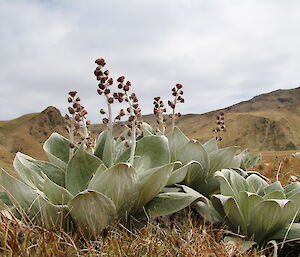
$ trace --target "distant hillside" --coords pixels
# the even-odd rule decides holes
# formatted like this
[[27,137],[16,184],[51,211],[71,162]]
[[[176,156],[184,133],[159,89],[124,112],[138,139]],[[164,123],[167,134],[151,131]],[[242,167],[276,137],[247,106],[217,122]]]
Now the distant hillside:
[[[300,149],[300,88],[286,90],[278,90],[257,96],[249,100],[224,108],[227,131],[223,136],[222,146],[235,145],[241,146],[241,149],[247,148],[253,151],[280,150],[289,150]],[[20,151],[35,158],[46,159],[42,149],[42,143],[55,131],[64,135],[66,134],[64,127],[64,119],[55,107],[49,107],[41,113],[29,114],[25,115],[10,121],[0,122],[0,166],[10,169],[12,161],[16,152]],[[215,125],[215,118],[220,110],[214,111],[202,114],[190,114],[182,116],[178,121],[177,125],[191,138],[194,138],[204,142],[213,136],[212,130]],[[143,120],[155,126],[155,120],[153,115],[145,115]],[[95,124],[91,128],[92,132],[96,135],[105,127]],[[116,130],[121,130],[118,124]]]

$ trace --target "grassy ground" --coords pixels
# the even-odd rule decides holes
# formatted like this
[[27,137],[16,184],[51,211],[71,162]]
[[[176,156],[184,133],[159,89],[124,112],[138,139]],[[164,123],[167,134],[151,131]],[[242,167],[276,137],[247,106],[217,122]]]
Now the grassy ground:
[[[130,230],[123,225],[118,223],[102,233],[102,236],[94,240],[89,240],[77,233],[67,233],[59,229],[46,230],[39,226],[26,223],[19,223],[15,220],[11,220],[1,217],[0,232],[0,256],[54,256],[58,257],[63,256],[144,256],[214,256],[218,257],[227,256],[261,256],[264,254],[267,256],[273,256],[273,247],[269,245],[266,249],[254,248],[247,252],[241,253],[232,245],[225,243],[224,238],[228,233],[225,227],[220,227],[220,225],[213,226],[206,224],[190,210],[185,210],[175,224],[167,221],[156,223],[152,222],[139,229],[132,229]],[[285,152],[264,152],[262,162],[257,169],[273,181],[278,177],[281,182],[285,184],[291,180],[291,175],[300,176],[300,159],[296,159],[291,154],[295,152],[283,151]],[[279,256],[299,256],[296,248],[288,245],[281,251]]]

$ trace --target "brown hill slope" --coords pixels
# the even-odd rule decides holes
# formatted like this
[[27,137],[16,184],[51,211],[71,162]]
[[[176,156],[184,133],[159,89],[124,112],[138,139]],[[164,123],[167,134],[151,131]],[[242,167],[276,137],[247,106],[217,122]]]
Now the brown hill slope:
[[[231,106],[224,109],[226,113],[225,117],[227,130],[223,137],[222,145],[239,145],[242,149],[247,148],[254,151],[300,149],[300,88],[286,90],[278,90],[257,96],[249,100]],[[64,124],[64,119],[55,107],[49,107],[40,113],[25,115],[13,120],[4,122],[0,122],[0,166],[11,168],[11,163],[16,152],[20,151],[35,158],[46,159],[42,149],[42,144],[49,136],[54,131],[65,135]],[[219,111],[212,111],[212,112],[201,114],[190,114],[182,116],[178,121],[177,125],[191,138],[195,138],[203,142],[207,140],[213,136],[212,129],[215,125],[215,118]],[[154,126],[155,122],[153,115],[145,115],[144,120]],[[103,129],[103,125],[92,125],[92,131],[96,134]]]
[[55,107],[49,107],[43,111],[44,112],[24,115],[14,120],[6,121],[0,123],[0,166],[6,168],[11,169],[11,164],[16,152],[20,151],[33,157],[41,159],[47,159],[42,149],[42,143],[55,131],[62,134],[65,134],[64,125],[64,119]]

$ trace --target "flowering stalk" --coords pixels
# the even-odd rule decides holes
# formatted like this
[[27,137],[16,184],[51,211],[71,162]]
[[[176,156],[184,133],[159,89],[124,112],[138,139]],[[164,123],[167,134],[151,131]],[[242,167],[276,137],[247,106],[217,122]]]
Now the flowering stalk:
[[226,132],[225,119],[225,114],[222,110],[221,112],[220,110],[219,115],[216,116],[216,121],[217,125],[213,130],[213,134],[214,132],[216,136],[215,137],[217,141],[222,141],[223,139],[221,135],[219,134],[223,132],[225,133]]
[[[87,150],[91,150],[93,146],[93,140],[90,136],[90,134],[88,130],[88,125],[89,127],[90,123],[86,118],[87,111],[85,109],[79,102],[80,102],[80,98],[76,97],[77,93],[76,91],[72,91],[70,92],[69,93],[70,97],[68,98],[68,102],[72,105],[68,107],[69,114],[72,116],[70,117],[67,113],[66,118],[67,122],[68,120],[67,132],[68,130],[70,145],[69,158],[72,158],[74,151],[75,146],[82,143],[86,146]],[[82,140],[76,143],[75,139],[75,135],[80,135]],[[81,134],[79,130],[81,126],[82,127],[83,133]]]
[[[122,76],[117,79],[118,83],[119,81],[118,87],[119,89],[123,89],[123,92],[114,94],[115,99],[118,99],[121,103],[124,99],[127,103],[128,101],[129,107],[127,108],[128,118],[128,123],[127,127],[130,128],[129,134],[128,134],[131,138],[131,148],[129,162],[132,166],[133,165],[135,153],[136,145],[137,132],[139,129],[141,125],[138,119],[141,115],[141,109],[139,108],[138,99],[134,93],[129,94],[129,92],[131,85],[130,81],[125,82],[125,78],[126,77]],[[120,117],[125,115],[125,111],[122,109],[119,114],[119,115],[115,118],[120,119]]]
[[160,97],[154,97],[154,103],[153,101],[154,106],[154,110],[153,111],[156,118],[157,123],[160,128],[160,130],[164,136],[166,128],[164,114],[166,113],[166,109],[164,104]]
[[[112,138],[113,129],[112,112],[111,104],[113,103],[114,99],[111,95],[111,91],[109,88],[113,83],[113,79],[108,77],[109,73],[109,71],[107,70],[103,71],[103,68],[106,64],[104,59],[103,58],[99,58],[95,60],[95,63],[98,64],[94,72],[94,74],[96,77],[98,81],[100,81],[99,86],[98,84],[99,89],[97,91],[99,95],[105,94],[105,97],[107,105],[107,110],[108,112],[107,117],[102,120],[104,124],[107,124],[108,132],[109,137]],[[101,115],[106,113],[102,108],[100,111]]]
[[168,101],[168,105],[171,107],[172,111],[172,112],[169,116],[172,120],[171,132],[172,131],[173,131],[175,127],[176,118],[181,117],[181,113],[178,112],[178,113],[175,112],[176,104],[179,103],[184,103],[184,98],[182,97],[183,93],[182,88],[183,87],[182,84],[176,84],[176,86],[172,88],[172,95],[174,96],[174,100],[172,101]]

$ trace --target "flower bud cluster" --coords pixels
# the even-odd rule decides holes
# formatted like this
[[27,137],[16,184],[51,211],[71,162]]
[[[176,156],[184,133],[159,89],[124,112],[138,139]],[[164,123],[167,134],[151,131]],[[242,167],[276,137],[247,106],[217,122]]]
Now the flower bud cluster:
[[214,129],[213,127],[213,132],[216,133],[216,139],[217,141],[221,141],[223,140],[222,136],[218,135],[221,134],[219,133],[226,132],[225,119],[225,114],[222,110],[221,112],[220,110],[219,115],[216,116],[216,123],[217,125]]
[[[88,130],[88,125],[89,127],[91,121],[87,120],[86,116],[88,113],[85,109],[80,103],[80,98],[76,96],[78,92],[74,91],[70,91],[69,94],[68,101],[70,105],[68,109],[69,114],[66,114],[65,118],[67,122],[67,126],[66,128],[69,134],[70,142],[70,148],[75,148],[75,145],[78,144],[84,143],[87,148],[92,147],[93,147],[95,142],[93,138],[91,138],[90,133]],[[80,141],[76,143],[75,140],[75,136],[80,136],[81,140]],[[81,127],[83,131],[80,130]]]

